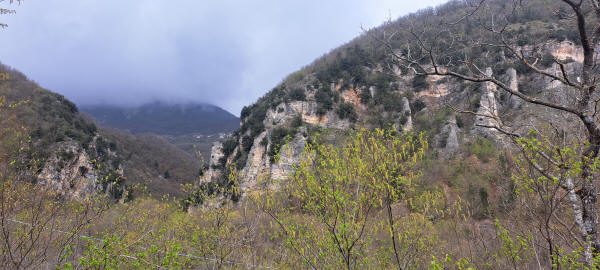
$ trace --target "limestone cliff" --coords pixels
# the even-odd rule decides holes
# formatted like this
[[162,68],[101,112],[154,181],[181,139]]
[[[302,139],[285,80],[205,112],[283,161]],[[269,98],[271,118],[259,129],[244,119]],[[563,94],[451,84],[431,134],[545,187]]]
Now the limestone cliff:
[[116,153],[108,149],[102,154],[97,153],[99,149],[94,145],[100,136],[96,136],[91,147],[87,151],[73,141],[62,142],[54,146],[55,150],[51,156],[46,160],[41,171],[38,176],[38,183],[42,186],[52,191],[56,194],[60,196],[82,199],[94,194],[101,192],[105,193],[109,198],[123,199],[126,195],[126,188],[123,177],[123,169],[120,164],[102,161],[116,160]]
[[[505,136],[493,127],[513,126],[520,122],[541,123],[541,118],[523,120],[527,115],[519,113],[530,109],[521,99],[504,91],[491,82],[478,83],[466,83],[450,77],[435,76],[419,77],[412,72],[393,65],[388,69],[381,63],[370,65],[357,59],[354,64],[361,66],[351,72],[342,71],[338,77],[331,76],[328,69],[309,68],[295,73],[254,104],[242,110],[241,127],[226,144],[236,146],[224,152],[220,146],[214,146],[209,170],[203,181],[213,181],[224,176],[226,167],[236,167],[240,177],[240,187],[244,190],[255,187],[262,177],[283,181],[293,172],[293,164],[297,162],[307,142],[316,131],[326,129],[331,130],[340,137],[356,124],[382,128],[395,127],[399,132],[426,131],[433,141],[432,146],[442,159],[454,159],[463,144],[479,136],[488,138],[501,147],[504,143]],[[540,95],[552,96],[561,85],[555,81],[548,81],[534,73],[521,73],[513,66],[506,64],[504,69],[485,67],[485,75],[501,80],[513,90],[518,92],[543,89]],[[581,64],[581,54],[571,42],[549,42],[541,51],[560,60],[572,59],[565,68],[574,69]],[[360,48],[350,47],[349,51],[359,56],[363,53]],[[556,71],[556,64],[543,67],[548,71]],[[526,45],[520,48],[525,51],[532,49]],[[355,57],[350,54],[338,57],[346,57]],[[510,113],[511,117],[500,117]]]

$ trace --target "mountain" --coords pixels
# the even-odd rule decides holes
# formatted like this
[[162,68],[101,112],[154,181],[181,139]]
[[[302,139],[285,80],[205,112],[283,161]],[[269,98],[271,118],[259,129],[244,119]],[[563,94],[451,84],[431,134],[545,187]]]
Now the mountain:
[[165,137],[98,128],[69,101],[36,85],[14,70],[1,66],[0,72],[11,73],[10,79],[0,81],[0,180],[11,179],[7,167],[23,172],[14,179],[26,179],[68,194],[87,189],[123,197],[131,182],[148,186],[152,193],[175,192],[177,174],[196,174],[201,180],[183,201],[140,199],[86,215],[88,207],[56,207],[56,195],[47,200],[31,200],[28,192],[2,185],[2,220],[11,225],[2,227],[3,265],[56,265],[60,268],[132,268],[433,269],[599,269],[600,246],[598,196],[600,173],[600,56],[600,6],[597,1],[518,0],[456,1],[409,15],[375,28],[291,75],[255,103],[242,109],[240,127],[213,147],[208,166],[193,172],[194,159],[165,141]]
[[[553,61],[560,61],[566,71],[576,73],[583,60],[575,22],[556,16],[555,10],[564,10],[559,1],[544,5],[539,1],[528,1],[517,9],[505,1],[487,1],[482,12],[474,11],[470,19],[477,15],[479,20],[464,19],[470,7],[459,1],[452,1],[439,7],[420,11],[371,30],[293,73],[253,104],[243,108],[241,112],[241,125],[228,140],[214,147],[210,162],[210,168],[203,181],[225,186],[235,184],[228,177],[232,168],[241,174],[239,185],[244,189],[254,187],[259,179],[266,177],[282,181],[288,178],[306,145],[315,134],[326,135],[330,141],[341,141],[350,129],[360,126],[371,128],[392,128],[401,133],[414,132],[426,132],[437,162],[451,167],[475,154],[478,159],[486,159],[480,153],[493,153],[497,163],[498,154],[510,147],[505,137],[499,131],[481,126],[499,123],[498,117],[502,116],[503,124],[521,132],[538,124],[551,122],[564,127],[569,126],[569,121],[530,104],[490,83],[467,82],[451,76],[423,75],[424,71],[432,69],[423,44],[431,44],[436,52],[451,48],[452,54],[441,56],[439,62],[455,63],[447,59],[457,59],[456,63],[472,63],[473,66],[455,68],[461,72],[492,77],[513,88],[516,92],[561,103],[568,102],[568,98],[559,93],[563,84],[528,68],[527,61],[534,63],[539,70],[552,74],[560,74],[560,66]],[[506,14],[506,30],[512,42],[529,57],[526,61],[519,59],[509,49],[475,44],[470,38],[477,38],[492,43],[497,41],[478,24],[484,22],[488,14]],[[469,183],[464,180],[449,179],[454,185],[458,181],[464,188],[480,189],[484,192],[498,193],[486,183]],[[399,61],[397,56],[409,52],[416,60],[407,64]],[[436,25],[450,25],[447,32],[436,32]],[[470,177],[484,177],[475,169]],[[473,205],[482,205],[481,201],[473,196]],[[453,31],[462,34],[454,36],[444,35]],[[417,40],[409,28],[420,34]],[[457,109],[473,113],[456,113]],[[439,173],[439,166],[431,171]],[[289,150],[279,153],[284,146]],[[383,42],[379,37],[390,38]]]
[[[151,135],[137,136],[97,126],[91,118],[80,111],[78,107],[63,96],[42,88],[20,72],[7,66],[0,64],[0,73],[9,75],[6,79],[0,80],[0,167],[3,175],[14,173],[29,181],[38,183],[63,196],[81,198],[97,192],[104,192],[116,199],[128,199],[138,190],[158,196],[167,195],[182,196],[180,185],[197,181],[202,163],[197,158],[179,149],[163,138]],[[204,111],[212,111],[221,115],[225,113],[209,108]]]
[[224,110],[214,105],[190,103],[191,104],[175,104],[173,105],[160,102],[155,102],[133,107],[121,107],[109,105],[104,105],[82,106],[81,109],[92,116],[101,125],[129,131],[134,134],[145,133],[151,133],[161,135],[171,135],[176,136],[190,134],[200,134],[207,135],[223,133],[230,133],[239,127],[239,118]]

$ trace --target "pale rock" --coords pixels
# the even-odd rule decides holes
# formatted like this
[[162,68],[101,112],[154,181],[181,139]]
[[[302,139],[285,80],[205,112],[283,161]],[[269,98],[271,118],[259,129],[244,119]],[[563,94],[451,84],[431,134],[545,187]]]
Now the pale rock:
[[[499,105],[496,97],[497,91],[496,85],[491,82],[484,82],[481,86],[481,92],[480,105],[475,120],[474,133],[499,141],[499,135],[497,130],[489,127],[500,127],[501,123],[499,119]],[[490,67],[486,68],[486,76],[490,77],[493,75]]]
[[[408,132],[412,130],[413,128],[412,112],[411,110],[409,101],[407,97],[403,97],[402,100],[402,109],[400,119],[397,121],[396,126],[397,130],[401,130],[400,129],[404,132]],[[404,117],[406,117],[406,121],[403,125],[400,121],[399,120],[403,118]]]
[[223,156],[224,154],[222,150],[223,150],[223,146],[222,142],[214,142],[211,149],[211,155],[210,157],[208,169],[200,179],[201,183],[205,182],[209,182],[219,176],[221,172],[221,170],[216,168],[219,166],[219,161]]

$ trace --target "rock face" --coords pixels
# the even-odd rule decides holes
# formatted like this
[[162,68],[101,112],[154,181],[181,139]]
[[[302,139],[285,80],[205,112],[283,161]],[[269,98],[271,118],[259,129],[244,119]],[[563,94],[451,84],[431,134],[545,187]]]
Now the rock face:
[[460,146],[458,136],[460,130],[457,124],[456,116],[451,115],[446,124],[442,128],[440,134],[436,135],[435,139],[437,146],[440,150],[439,151],[440,155],[444,158],[450,158],[456,153]]
[[[500,114],[511,112],[518,114],[527,107],[521,99],[501,89],[491,82],[485,82],[480,84],[466,83],[451,77],[437,76],[426,76],[427,87],[416,91],[415,76],[392,65],[390,74],[395,75],[394,79],[386,80],[382,76],[378,84],[366,80],[355,82],[346,78],[324,76],[327,79],[320,79],[315,69],[305,73],[297,73],[294,80],[286,81],[257,102],[242,121],[241,133],[236,135],[238,146],[228,158],[228,166],[235,162],[232,157],[238,155],[240,162],[235,164],[242,176],[241,185],[242,189],[249,189],[257,185],[263,176],[276,180],[285,180],[293,170],[293,164],[298,161],[314,126],[321,128],[334,129],[334,133],[340,134],[353,127],[350,121],[341,119],[336,112],[336,107],[342,112],[340,104],[350,104],[359,120],[372,127],[394,124],[399,133],[415,130],[435,131],[433,145],[442,158],[454,158],[460,149],[462,141],[467,141],[474,136],[486,137],[500,146],[504,144],[504,135],[492,127],[501,128]],[[514,68],[508,68],[505,73],[495,77],[504,82],[514,91],[529,91],[532,87],[542,89],[557,82],[546,82],[531,74],[518,74]],[[571,57],[577,63],[581,58],[581,54],[573,44],[555,42],[542,48],[544,55],[551,54],[558,59],[565,60]],[[449,114],[448,103],[470,111],[476,110],[473,124],[462,123],[470,126],[459,126],[455,115]],[[282,130],[294,130],[293,134],[279,152],[279,159],[274,161],[271,157],[273,148],[273,135]],[[325,89],[331,92],[329,103],[315,100],[316,92]],[[382,65],[366,68],[366,77],[378,78],[376,72],[383,72]],[[219,147],[214,147],[211,168],[222,156]],[[301,100],[288,96],[290,89],[304,91]],[[519,49],[532,51],[540,48],[526,45]],[[494,76],[492,69],[487,67],[484,74],[489,77]],[[302,119],[303,126],[293,126],[289,123]],[[207,178],[216,177],[219,172],[208,171]],[[472,95],[474,90],[478,92],[479,99],[477,105]],[[505,118],[507,124],[514,123],[515,119]],[[244,137],[253,139],[251,147],[248,140],[243,141]],[[499,58],[506,61],[507,56],[502,53]],[[239,146],[245,143],[249,149],[243,149]],[[463,107],[458,103],[468,101]],[[573,68],[575,64],[569,64],[568,68]],[[254,134],[249,130],[255,127]],[[461,120],[471,122],[470,118]],[[387,96],[378,96],[383,92]],[[324,104],[328,107],[323,112]]]
[[[516,71],[514,68],[509,68],[506,74],[508,78],[510,88],[518,92],[520,91],[519,88],[518,79]],[[521,106],[523,101],[518,97],[514,95],[510,94],[506,94],[507,98],[503,100],[507,106],[513,109],[516,109]]]
[[239,171],[242,179],[241,186],[242,190],[247,190],[255,186],[264,178],[269,178],[275,180],[285,180],[293,171],[293,166],[303,151],[307,140],[305,137],[306,131],[305,127],[299,127],[295,135],[284,145],[280,147],[278,160],[272,162],[271,158],[268,154],[268,150],[275,143],[271,141],[271,134],[276,127],[284,125],[299,116],[302,118],[303,122],[327,128],[342,129],[346,129],[350,127],[350,122],[346,120],[342,120],[332,111],[320,117],[316,113],[317,105],[315,102],[303,101],[296,101],[292,102],[279,104],[274,110],[268,110],[264,122],[266,130],[256,137],[250,150],[244,167]]
[[272,164],[270,175],[271,179],[281,181],[287,179],[293,171],[293,165],[300,159],[300,155],[303,151],[306,145],[306,138],[301,134],[304,132],[299,132],[290,142],[282,147],[280,151],[280,155],[279,159],[276,163]]
[[[75,142],[69,141],[57,145],[57,149],[52,156],[47,159],[38,177],[38,181],[40,185],[60,196],[81,199],[102,191],[104,191],[109,197],[120,198],[125,194],[125,186],[119,184],[122,183],[123,171],[120,165],[116,168],[101,168],[98,164],[97,158],[91,158],[89,153],[83,149]],[[110,158],[116,158],[116,153],[109,151],[103,154]],[[92,146],[90,152],[96,151]],[[103,166],[110,166],[108,163]]]
[[[397,123],[397,129],[400,130],[400,129],[405,132],[411,131],[413,128],[412,112],[411,110],[409,101],[407,97],[403,97],[402,100],[402,109],[401,116],[398,122]],[[403,121],[405,123],[400,123]]]
[[223,157],[223,144],[220,142],[215,142],[212,147],[211,150],[211,155],[210,157],[208,170],[205,173],[200,179],[200,182],[209,182],[217,177],[218,177],[222,170],[218,169],[219,164],[219,160]]
[[267,112],[266,119],[264,120],[265,128],[268,129],[290,120],[299,115],[302,117],[303,122],[329,128],[346,129],[350,127],[350,122],[347,120],[343,120],[338,117],[334,111],[330,111],[320,117],[317,113],[318,104],[313,101],[291,101],[293,102],[279,104],[275,109],[269,109]]
[[[490,82],[484,82],[481,86],[480,91],[481,95],[479,107],[476,113],[477,113],[475,120],[474,133],[497,141],[500,139],[499,136],[498,131],[489,127],[500,127],[501,123],[499,119],[499,104],[496,97],[497,93],[497,86]],[[486,76],[490,77],[493,76],[492,69],[488,67],[486,70]]]

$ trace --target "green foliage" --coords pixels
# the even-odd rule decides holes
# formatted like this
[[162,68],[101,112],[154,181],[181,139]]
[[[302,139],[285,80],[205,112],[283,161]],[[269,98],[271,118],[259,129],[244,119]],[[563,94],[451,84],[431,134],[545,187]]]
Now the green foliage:
[[349,103],[341,102],[336,110],[337,115],[342,119],[347,119],[351,121],[351,122],[355,122],[357,119],[357,114],[354,108],[353,104]]
[[249,116],[250,116],[251,112],[251,108],[247,106],[244,106],[241,111],[240,116],[241,120],[243,120]]
[[370,90],[367,88],[362,88],[359,94],[359,97],[362,104],[368,104],[372,97],[371,94]]
[[293,128],[297,128],[303,125],[302,115],[296,115],[291,121],[290,126]]
[[[317,143],[308,144],[289,183],[273,189],[281,192],[265,194],[261,192],[254,194],[255,198],[276,222],[280,230],[276,237],[281,239],[290,250],[299,256],[299,260],[308,267],[322,269],[388,268],[405,265],[409,256],[412,267],[421,268],[428,264],[430,257],[425,255],[433,251],[439,240],[431,222],[443,215],[443,196],[438,192],[417,192],[414,188],[420,173],[416,167],[427,149],[427,142],[424,136],[397,136],[390,131],[361,129],[352,133],[341,147]],[[414,212],[404,215],[391,210],[399,202],[410,204]],[[378,209],[387,209],[385,222],[376,220]],[[369,249],[374,243],[385,243],[380,249]],[[278,185],[267,180],[267,185]],[[305,213],[300,218],[297,213]]]
[[450,114],[450,109],[440,109],[435,111],[422,114],[415,116],[415,126],[418,130],[426,132],[428,134],[439,134],[441,129],[446,122],[449,114]]
[[426,107],[426,104],[422,101],[417,99],[413,102],[411,108],[412,106],[412,112],[415,113],[419,112],[420,111]]
[[245,152],[249,152],[251,148],[252,147],[254,142],[253,138],[247,135],[245,135],[242,139],[242,150]]
[[324,86],[323,86],[317,90],[315,94],[315,98],[317,103],[317,113],[320,117],[321,116],[325,114],[333,108],[333,104],[334,100],[333,101],[334,94],[331,90],[329,85],[328,84],[324,84]]
[[292,128],[288,128],[281,126],[273,129],[270,135],[270,141],[271,143],[268,150],[268,155],[272,163],[274,161],[276,156],[279,152],[282,146],[284,145],[296,135],[298,129]]
[[474,141],[468,144],[468,149],[469,153],[475,155],[484,162],[488,162],[491,158],[497,156],[497,151],[495,146],[493,142],[489,139],[481,137],[476,137]]
[[291,90],[289,94],[289,99],[293,101],[305,101],[306,99],[306,95],[304,89],[300,88],[295,88]]
[[224,165],[226,160],[234,151],[237,146],[237,142],[235,137],[231,137],[233,138],[228,138],[224,143],[223,141],[222,148],[223,156],[221,161],[220,164],[223,165]]
[[412,84],[413,89],[415,92],[419,92],[421,91],[429,88],[429,85],[426,79],[427,79],[427,76],[425,75],[416,75],[413,77]]

